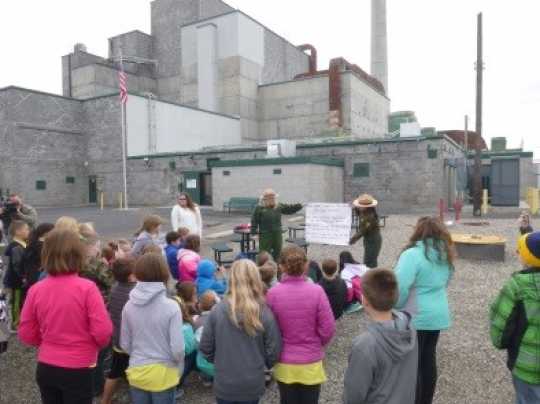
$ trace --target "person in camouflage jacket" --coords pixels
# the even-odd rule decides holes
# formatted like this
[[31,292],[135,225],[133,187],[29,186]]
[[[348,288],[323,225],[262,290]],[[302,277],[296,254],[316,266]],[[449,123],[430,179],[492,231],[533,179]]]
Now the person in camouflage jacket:
[[540,403],[540,397],[540,236],[540,232],[522,235],[518,242],[518,251],[521,259],[526,269],[515,273],[511,277],[504,285],[490,309],[490,334],[493,345],[499,349],[506,349],[508,354],[507,365],[512,374],[518,403]]
[[268,189],[263,192],[260,205],[256,207],[253,213],[251,223],[251,232],[254,234],[259,233],[259,250],[268,252],[273,256],[274,260],[278,260],[281,253],[283,239],[281,218],[282,214],[291,215],[299,211],[303,208],[303,204],[290,204],[276,203],[277,194],[273,189]]

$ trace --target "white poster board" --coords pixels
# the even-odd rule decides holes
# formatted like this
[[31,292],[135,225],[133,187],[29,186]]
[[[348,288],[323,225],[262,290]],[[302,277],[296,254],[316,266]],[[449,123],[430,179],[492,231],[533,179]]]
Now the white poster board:
[[352,213],[351,206],[348,204],[322,203],[309,203],[306,209],[306,241],[309,243],[333,245],[345,246],[349,245],[350,235],[351,235]]

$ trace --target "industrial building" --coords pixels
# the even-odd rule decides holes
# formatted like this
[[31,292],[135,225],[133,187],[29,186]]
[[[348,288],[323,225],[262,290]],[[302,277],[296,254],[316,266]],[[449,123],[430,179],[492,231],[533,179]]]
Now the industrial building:
[[118,95],[118,72],[121,59],[128,78],[129,97],[126,108],[128,198],[132,205],[170,205],[179,190],[189,191],[198,202],[221,210],[224,199],[234,196],[257,196],[263,188],[274,185],[284,201],[348,201],[363,191],[373,193],[386,211],[434,208],[441,197],[451,204],[466,183],[464,147],[447,135],[419,128],[412,120],[389,115],[388,76],[385,0],[372,0],[372,58],[371,75],[343,58],[332,59],[326,69],[319,70],[316,49],[312,44],[295,45],[251,17],[219,0],[156,0],[151,3],[151,35],[136,30],[110,38],[108,56],[91,55],[83,44],[76,44],[72,53],[62,57],[63,96],[15,87],[0,88],[0,133],[3,146],[0,150],[0,189],[19,192],[34,204],[45,206],[96,204],[102,192],[106,205],[115,205],[123,189],[121,107]]

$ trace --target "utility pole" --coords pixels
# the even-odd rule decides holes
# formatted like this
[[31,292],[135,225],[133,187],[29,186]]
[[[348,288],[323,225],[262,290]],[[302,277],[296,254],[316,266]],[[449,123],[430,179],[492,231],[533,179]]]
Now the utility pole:
[[482,23],[482,13],[478,13],[477,32],[477,54],[476,71],[477,75],[476,86],[476,133],[475,152],[473,182],[473,216],[481,216],[482,193],[481,172],[481,144],[480,140],[482,137],[482,111],[483,77],[483,71],[484,67],[483,62],[483,46]]

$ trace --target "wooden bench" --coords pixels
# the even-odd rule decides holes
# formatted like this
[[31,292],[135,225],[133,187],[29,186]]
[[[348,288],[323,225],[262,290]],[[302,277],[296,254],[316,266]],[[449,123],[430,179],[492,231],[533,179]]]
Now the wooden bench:
[[216,243],[211,245],[211,247],[214,252],[214,257],[219,266],[229,264],[233,262],[233,260],[227,260],[223,259],[222,254],[226,253],[230,253],[233,252],[233,249],[229,247],[226,243]]
[[259,202],[259,198],[247,197],[231,197],[228,202],[224,202],[223,209],[228,211],[229,215],[232,209],[237,210],[246,211],[250,213],[255,209]]

